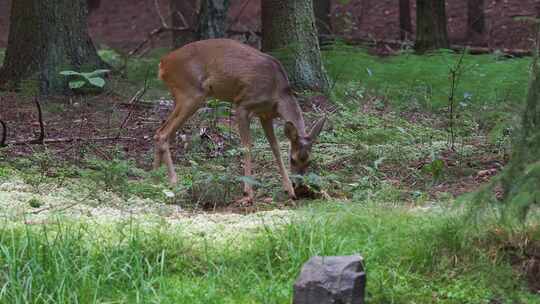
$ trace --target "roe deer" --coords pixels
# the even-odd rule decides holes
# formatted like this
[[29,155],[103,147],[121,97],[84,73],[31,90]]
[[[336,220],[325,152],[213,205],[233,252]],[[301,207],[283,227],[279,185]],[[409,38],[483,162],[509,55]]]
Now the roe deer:
[[[159,65],[159,75],[175,99],[174,108],[166,120],[157,131],[155,137],[155,155],[154,168],[158,168],[163,161],[166,165],[170,184],[175,184],[177,180],[169,147],[170,138],[206,101],[210,97],[233,103],[241,142],[245,149],[244,156],[244,176],[251,176],[252,172],[250,125],[250,113],[258,116],[274,156],[278,164],[284,187],[290,198],[295,198],[295,191],[280,155],[280,148],[274,132],[273,119],[280,116],[285,122],[285,134],[291,143],[289,157],[291,169],[293,173],[302,175],[306,173],[313,143],[322,130],[326,119],[323,118],[316,122],[308,135],[301,110],[289,84],[288,78],[281,63],[273,57],[234,40],[224,39],[211,39],[191,43],[163,57]],[[244,194],[249,201],[253,200],[254,194],[252,186],[244,181]]]

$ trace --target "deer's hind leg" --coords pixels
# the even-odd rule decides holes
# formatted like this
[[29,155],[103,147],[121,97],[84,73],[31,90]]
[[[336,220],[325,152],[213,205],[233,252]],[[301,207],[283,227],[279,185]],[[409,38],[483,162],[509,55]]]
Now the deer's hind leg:
[[170,139],[180,127],[182,127],[189,117],[193,115],[204,103],[206,99],[206,96],[203,91],[199,91],[188,93],[182,91],[178,89],[172,89],[171,91],[175,99],[175,106],[173,110],[169,115],[167,119],[157,131],[154,138],[155,142],[155,150],[154,169],[159,168],[162,163],[165,163],[168,173],[169,182],[173,185],[177,183],[177,176],[174,167],[170,150]]

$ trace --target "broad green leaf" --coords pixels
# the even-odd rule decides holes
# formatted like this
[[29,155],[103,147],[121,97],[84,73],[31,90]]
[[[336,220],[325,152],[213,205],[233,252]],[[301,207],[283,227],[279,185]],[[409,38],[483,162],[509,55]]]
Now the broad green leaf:
[[88,78],[89,83],[97,87],[103,88],[105,84],[105,80],[102,78],[98,77],[94,77],[92,78]]
[[306,177],[307,182],[309,185],[316,186],[320,186],[322,183],[322,178],[318,175],[314,173],[309,173]]
[[72,89],[78,89],[82,87],[86,84],[86,82],[81,80],[78,80],[74,81],[70,81],[69,83],[69,87]]
[[65,70],[67,71],[61,71],[60,74],[66,76],[72,76],[76,75],[78,76],[82,76],[82,74],[78,72],[69,70]]
[[106,69],[99,69],[97,70],[96,70],[92,72],[88,73],[89,78],[90,77],[93,77],[106,74],[110,72],[110,70]]

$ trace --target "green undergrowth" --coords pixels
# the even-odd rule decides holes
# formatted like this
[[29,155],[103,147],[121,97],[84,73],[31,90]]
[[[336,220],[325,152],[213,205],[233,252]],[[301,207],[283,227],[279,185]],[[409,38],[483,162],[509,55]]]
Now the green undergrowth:
[[[530,65],[530,58],[507,58],[498,53],[483,55],[464,55],[460,65],[461,54],[443,50],[422,56],[409,52],[387,57],[380,57],[369,54],[365,49],[336,44],[324,52],[325,65],[335,83],[333,92],[337,99],[345,100],[353,96],[382,96],[376,101],[381,108],[389,105],[399,112],[431,112],[444,116],[450,106],[449,97],[453,90],[455,114],[457,118],[467,117],[484,131],[489,133],[493,142],[497,141],[501,134],[512,130],[515,126],[516,113],[521,113],[527,90],[528,72]],[[450,76],[453,69],[458,71],[454,88]]]
[[539,303],[538,298],[526,291],[526,286],[521,276],[510,263],[511,259],[504,249],[521,235],[530,244],[539,242],[537,228],[526,226],[519,230],[507,231],[489,222],[476,225],[464,221],[457,212],[442,208],[428,212],[379,203],[359,203],[323,202],[299,211],[301,217],[290,224],[259,230],[254,238],[244,241],[238,240],[216,247],[202,235],[195,239],[185,237],[182,232],[168,233],[167,226],[148,228],[128,220],[123,224],[103,232],[98,227],[66,222],[58,222],[37,226],[17,226],[5,225],[0,236],[0,303],[290,303],[293,283],[305,261],[313,255],[345,255],[361,253],[364,257],[368,280],[367,298],[370,303]]
[[[443,106],[447,103],[450,88],[449,75],[450,70],[459,60],[461,54],[444,50],[425,55],[418,55],[406,52],[396,56],[382,57],[371,55],[364,49],[339,44],[325,52],[326,67],[333,79],[338,81],[338,85],[345,85],[349,82],[360,82],[366,87],[374,90],[380,95],[386,96],[393,103],[403,106],[421,106],[427,109],[436,109]],[[530,58],[507,58],[496,53],[484,55],[465,55],[456,92],[456,96],[460,102],[468,103],[479,106],[506,103],[514,103],[521,104],[525,99],[528,80],[528,69],[530,65]]]
[[99,55],[108,63],[112,66],[115,72],[115,76],[110,79],[109,88],[116,94],[129,98],[134,95],[137,91],[147,86],[143,100],[158,100],[161,98],[170,98],[166,88],[162,81],[158,79],[158,67],[161,57],[171,50],[162,48],[154,49],[144,56],[140,57],[128,57],[127,54],[121,53],[111,49],[104,48],[99,51]]

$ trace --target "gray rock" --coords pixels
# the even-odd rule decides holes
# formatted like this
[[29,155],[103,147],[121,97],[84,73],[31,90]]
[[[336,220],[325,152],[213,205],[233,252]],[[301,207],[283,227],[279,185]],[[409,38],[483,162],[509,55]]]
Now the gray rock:
[[353,256],[318,257],[312,257],[303,267],[301,273],[294,286],[294,293],[293,304],[364,304],[366,277],[363,266],[363,258],[358,255]]

